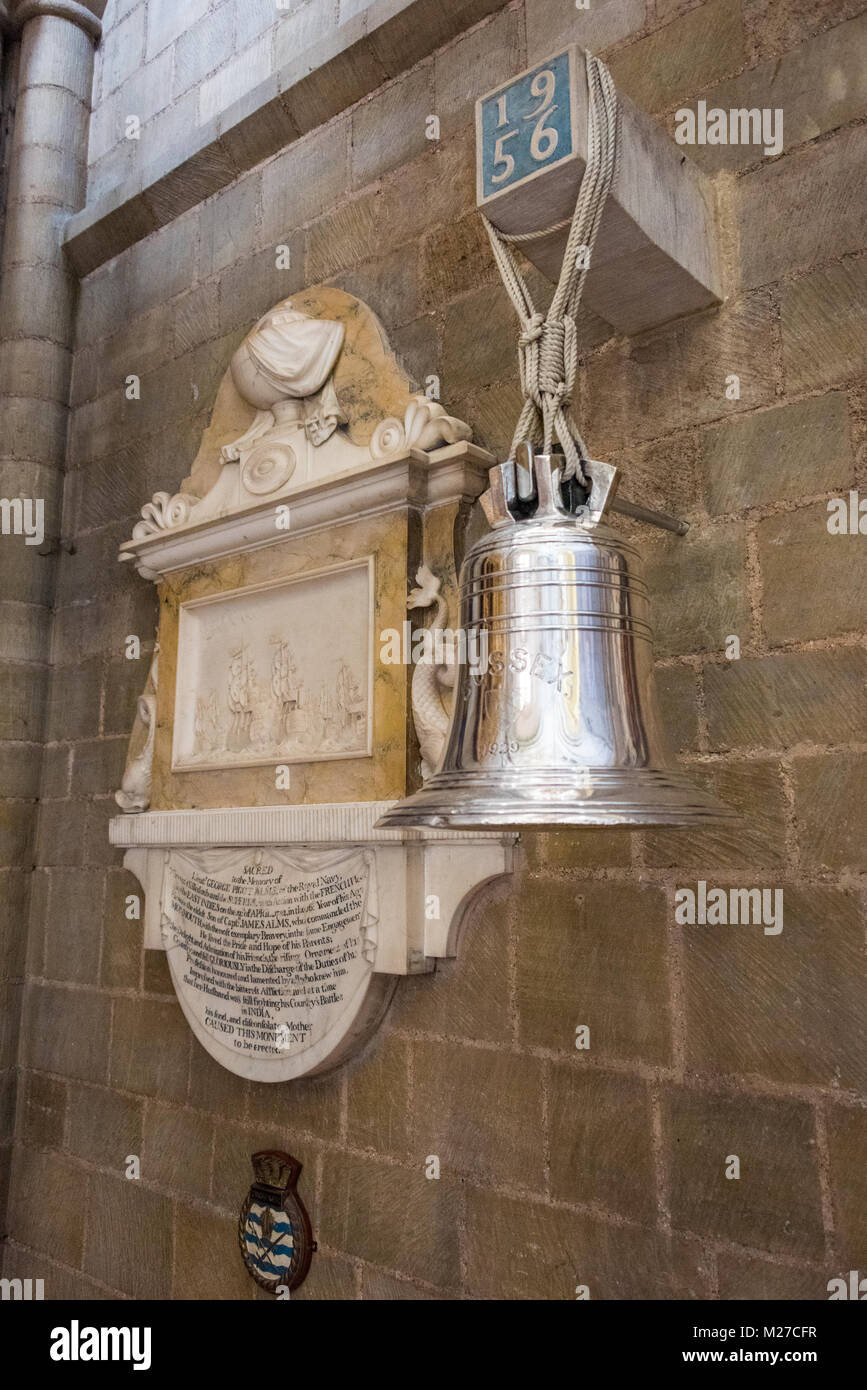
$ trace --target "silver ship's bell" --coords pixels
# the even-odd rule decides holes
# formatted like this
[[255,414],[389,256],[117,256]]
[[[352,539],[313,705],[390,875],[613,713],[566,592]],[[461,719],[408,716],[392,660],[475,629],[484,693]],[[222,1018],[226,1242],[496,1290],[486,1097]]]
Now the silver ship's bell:
[[[466,633],[468,651],[486,650],[487,662],[460,665],[451,722],[439,768],[418,792],[393,806],[379,821],[381,827],[488,828],[695,825],[736,814],[692,783],[678,769],[666,743],[656,705],[648,596],[635,548],[602,520],[614,492],[616,468],[590,462],[592,488],[586,502],[573,511],[564,504],[557,456],[531,455],[528,445],[518,459],[491,469],[491,487],[481,500],[492,529],[467,554],[460,576],[460,626]],[[619,510],[640,513],[632,504],[618,503]]]

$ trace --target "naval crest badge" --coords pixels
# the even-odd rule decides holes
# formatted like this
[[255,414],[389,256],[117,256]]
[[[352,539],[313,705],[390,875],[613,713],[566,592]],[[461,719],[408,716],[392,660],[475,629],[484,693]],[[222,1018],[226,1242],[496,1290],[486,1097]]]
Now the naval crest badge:
[[264,1289],[273,1294],[298,1288],[307,1276],[315,1246],[308,1214],[295,1188],[303,1165],[290,1154],[279,1151],[261,1151],[251,1155],[255,1178],[241,1208],[238,1231],[241,1253],[251,1277]]

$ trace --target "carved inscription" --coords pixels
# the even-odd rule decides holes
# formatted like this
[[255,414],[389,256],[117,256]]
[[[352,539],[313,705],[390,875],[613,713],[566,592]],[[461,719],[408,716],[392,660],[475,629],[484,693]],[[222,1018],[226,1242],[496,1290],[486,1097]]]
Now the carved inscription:
[[249,1059],[283,1059],[316,1045],[340,1020],[370,976],[375,952],[375,915],[372,910],[371,869],[363,850],[268,851],[172,852],[165,876],[162,929],[170,966],[185,1012],[194,1016],[200,1040]]

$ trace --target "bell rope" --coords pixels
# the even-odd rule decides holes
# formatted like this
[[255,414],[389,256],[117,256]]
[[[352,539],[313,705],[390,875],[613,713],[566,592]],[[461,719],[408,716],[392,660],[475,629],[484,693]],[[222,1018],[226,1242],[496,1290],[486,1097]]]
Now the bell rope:
[[[507,236],[481,214],[500,273],[521,325],[518,343],[520,384],[524,402],[511,445],[512,457],[523,439],[542,446],[541,453],[550,454],[555,436],[564,452],[563,480],[577,476],[583,485],[590,486],[582,463],[588,452],[570,411],[578,362],[576,317],[607,197],[613,184],[616,168],[618,111],[616,89],[606,65],[589,52],[585,55],[588,85],[588,156],[573,216],[541,231]],[[570,229],[558,283],[547,316],[537,311],[511,245],[547,236],[569,225]]]

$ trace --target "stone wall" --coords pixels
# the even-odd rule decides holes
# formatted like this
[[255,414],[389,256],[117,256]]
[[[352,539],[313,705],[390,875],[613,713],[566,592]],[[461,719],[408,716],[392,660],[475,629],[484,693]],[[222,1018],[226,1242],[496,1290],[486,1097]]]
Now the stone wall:
[[[28,956],[13,1187],[4,1273],[46,1278],[46,1296],[256,1298],[236,1253],[234,1229],[255,1148],[288,1147],[306,1164],[301,1184],[321,1247],[299,1298],[571,1298],[580,1283],[596,1298],[824,1298],[831,1275],[867,1265],[867,983],[864,956],[867,732],[864,538],[828,535],[826,500],[867,486],[867,216],[863,194],[865,90],[850,56],[864,49],[862,3],[593,0],[587,13],[562,0],[510,3],[341,114],[91,272],[81,284],[63,523],[77,550],[59,559],[53,656]],[[647,558],[665,711],[687,769],[741,811],[742,821],[712,831],[527,835],[514,884],[491,889],[469,913],[457,958],[428,979],[402,981],[384,1026],[363,1055],[324,1079],[264,1087],[223,1072],[191,1038],[160,953],[146,952],[122,905],[137,886],[108,845],[106,828],[157,620],[152,589],[114,560],[143,500],[185,477],[231,352],[260,312],[298,287],[328,280],[368,301],[414,376],[440,375],[443,399],[492,450],[506,449],[518,410],[514,323],[474,211],[472,98],[572,37],[606,56],[619,86],[666,125],[685,102],[784,108],[787,144],[776,162],[749,148],[690,151],[717,171],[731,287],[723,307],[631,338],[602,341],[585,315],[579,410],[593,454],[624,465],[626,495],[684,514],[693,525],[686,541],[637,531]],[[697,884],[784,888],[785,928],[676,926],[673,893]],[[100,93],[110,98],[109,60],[130,65],[120,39],[158,5],[110,6]],[[198,70],[172,100],[200,101],[210,78]],[[123,659],[126,634],[143,637],[142,661]],[[142,1180],[124,1178],[128,1154],[142,1156]],[[124,400],[128,374],[141,376],[141,401]],[[427,114],[440,115],[441,141],[424,138]],[[275,245],[291,247],[291,269],[275,269]],[[590,1027],[590,1050],[575,1050],[577,1026]],[[740,1180],[724,1177],[730,1154],[740,1156]],[[439,1181],[424,1177],[430,1154],[442,1163]],[[171,32],[176,64],[187,35]]]
[[135,115],[142,124],[141,139],[155,151],[189,137],[191,130],[221,114],[232,103],[269,78],[288,56],[301,53],[338,26],[339,10],[366,8],[347,0],[265,0],[183,0],[111,0],[105,16],[104,38],[96,68],[89,154],[91,199],[124,181],[141,153],[125,135],[126,117]]
[[[198,131],[223,117],[235,104],[250,98],[258,105],[277,76],[301,61],[313,70],[338,46],[350,45],[388,14],[411,8],[402,0],[255,0],[110,0],[104,19],[104,39],[96,67],[89,158],[89,201],[93,201],[132,177],[138,164],[169,148],[192,148]],[[136,142],[128,138],[126,122],[132,116],[141,124]],[[475,6],[463,6],[469,20]],[[488,7],[500,9],[504,0]]]

